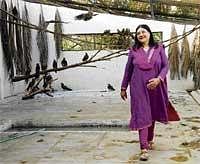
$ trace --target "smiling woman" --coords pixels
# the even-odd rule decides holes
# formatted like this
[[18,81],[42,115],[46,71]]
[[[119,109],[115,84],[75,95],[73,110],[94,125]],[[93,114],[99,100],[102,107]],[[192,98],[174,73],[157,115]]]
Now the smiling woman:
[[154,135],[154,131],[155,121],[158,121],[162,123],[168,123],[167,106],[169,101],[168,98],[166,83],[166,75],[168,71],[168,61],[162,44],[159,44],[154,41],[153,35],[150,29],[147,25],[143,24],[136,27],[136,33],[135,42],[132,48],[130,49],[124,75],[121,86],[121,99],[126,100],[127,96],[126,89],[130,83],[131,109],[131,117],[129,126],[130,130],[135,130],[139,131],[139,135],[141,152],[140,160],[148,160],[148,150],[153,148],[152,147]]
[[149,50],[147,49],[149,49],[149,45],[150,33],[144,28],[140,27],[137,31],[136,36],[138,39],[139,43],[143,44],[143,49]]

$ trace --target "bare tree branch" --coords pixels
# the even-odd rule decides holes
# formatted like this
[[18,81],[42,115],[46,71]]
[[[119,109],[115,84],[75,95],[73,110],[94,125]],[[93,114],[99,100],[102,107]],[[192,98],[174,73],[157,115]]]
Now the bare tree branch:
[[[123,55],[125,55],[123,54],[125,53],[121,54],[118,53],[122,52],[126,50],[120,50],[118,51],[117,51],[99,58],[93,60],[89,60],[81,62],[66,66],[57,68],[55,69],[53,68],[41,71],[40,70],[40,74],[46,74],[47,72],[51,72],[60,71],[71,68],[77,67],[88,64],[88,63],[92,63],[100,61],[103,61],[111,59],[113,55],[120,54],[118,55],[116,56],[119,57]],[[23,76],[17,76],[12,79],[12,82],[15,82],[27,79],[34,77],[35,77],[36,74],[34,73],[29,75]]]
[[91,61],[94,57],[98,55],[98,53],[103,49],[101,49],[97,51],[94,55],[89,58],[89,61]]
[[[171,46],[170,45],[175,43],[179,41],[180,40],[181,40],[195,31],[199,29],[200,29],[200,24],[197,25],[192,29],[191,30],[186,32],[181,35],[176,35],[178,36],[169,39],[166,41],[170,41],[176,38],[177,38],[175,41],[170,43],[166,46],[165,47]],[[167,42],[165,41],[164,41],[162,42]],[[179,37],[181,38],[178,38]]]
[[36,91],[31,93],[32,94],[26,95],[25,94],[22,98],[22,100],[24,100],[28,99],[33,98],[34,95],[41,93],[46,93],[50,91],[50,89],[40,89]]

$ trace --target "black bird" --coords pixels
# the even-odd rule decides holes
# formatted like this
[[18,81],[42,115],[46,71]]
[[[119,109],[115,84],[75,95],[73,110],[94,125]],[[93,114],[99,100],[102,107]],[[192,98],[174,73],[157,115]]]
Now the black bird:
[[89,57],[88,53],[86,52],[82,60],[83,61],[87,61]]
[[106,30],[104,30],[103,34],[108,35],[110,34],[110,29]]
[[18,17],[18,11],[16,7],[16,6],[12,9],[12,13],[15,17],[13,17],[15,21],[16,20],[18,19],[16,17]]
[[61,64],[63,67],[68,65],[67,60],[65,58],[65,56],[61,62]]
[[[57,69],[57,63],[55,59],[54,58],[53,64],[53,68],[56,69]],[[55,73],[57,73],[57,70],[55,70]]]
[[18,11],[15,5],[12,10],[13,15],[18,15]]
[[99,14],[93,14],[93,12],[91,11],[86,12],[88,13],[84,13],[76,16],[75,19],[78,20],[82,20],[87,21],[91,19],[92,19],[92,17],[97,15]]
[[40,67],[39,63],[36,64],[35,73],[35,78],[39,78],[40,74]]
[[26,91],[28,91],[34,86],[35,82],[35,78],[33,78],[32,81],[30,81],[27,88],[26,87]]
[[72,91],[72,89],[67,87],[68,86],[64,85],[64,83],[61,83],[61,87],[63,90]]
[[110,84],[108,84],[107,87],[108,90],[111,91],[115,91],[114,87]]
[[46,74],[46,81],[48,82],[54,79],[53,78],[49,73],[47,76]]
[[43,83],[43,87],[44,89],[47,88],[48,84],[45,77],[44,76]]
[[50,85],[53,79],[53,77],[49,74],[47,75],[45,75],[43,79],[43,88],[45,88],[49,85]]

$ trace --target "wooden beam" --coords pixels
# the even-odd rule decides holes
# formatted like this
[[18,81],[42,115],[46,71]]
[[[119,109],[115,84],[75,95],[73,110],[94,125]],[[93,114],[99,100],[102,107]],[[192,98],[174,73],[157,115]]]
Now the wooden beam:
[[[114,4],[109,6],[105,4],[99,3],[89,3],[89,2],[85,0],[79,1],[77,0],[66,2],[63,0],[23,0],[28,2],[44,4],[58,6],[66,7],[76,9],[88,11],[91,7],[93,11],[98,12],[107,12],[111,14],[124,16],[141,18],[146,19],[152,19],[152,11],[154,13],[153,17],[155,20],[166,21],[174,22],[178,23],[195,24],[200,21],[199,20],[199,13],[197,13],[200,9],[200,4],[187,2],[177,1],[171,0],[173,1],[159,0],[153,1],[151,2],[154,7],[153,10],[154,11],[150,10],[150,4],[150,0],[133,0],[129,3],[137,3],[141,5],[148,5],[149,7],[142,10],[143,9],[138,10],[137,5],[134,9],[134,7],[130,8],[123,8],[118,6],[114,6]],[[183,10],[191,7],[197,11],[192,15],[190,15],[192,14],[187,12],[183,14],[184,13],[181,13],[175,12],[169,9],[168,10],[167,12],[163,12],[159,7],[164,5],[170,8],[173,6],[175,6],[179,8],[179,9],[183,8]]]
[[[77,0],[72,0],[67,2],[63,0],[22,0],[24,1],[32,3],[46,4],[49,5],[62,6],[67,7],[69,5],[83,5],[83,4],[89,7],[92,7],[99,6],[100,3],[88,3],[88,0],[81,0],[83,1]],[[187,7],[200,8],[200,2],[196,1],[190,2],[192,1],[183,1],[167,0],[169,1],[163,0],[153,0],[153,2],[151,3],[157,4],[159,3],[170,6],[183,7]],[[149,1],[151,0],[132,0],[132,4],[133,2],[144,3],[149,4]],[[112,1],[111,4],[113,3],[113,5],[115,1]]]

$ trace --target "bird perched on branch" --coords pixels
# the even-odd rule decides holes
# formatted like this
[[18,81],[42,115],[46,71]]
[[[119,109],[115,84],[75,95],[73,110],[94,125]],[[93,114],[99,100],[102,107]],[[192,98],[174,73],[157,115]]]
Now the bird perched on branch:
[[67,87],[68,86],[64,85],[64,83],[61,83],[61,87],[63,90],[72,91],[72,89]]
[[43,77],[43,83],[44,81],[43,86],[43,88],[47,88],[48,84],[50,89],[51,87],[51,85],[53,78],[50,74],[48,74]]
[[111,34],[110,29],[106,29],[108,30],[104,30],[103,34],[107,35]]
[[63,67],[68,65],[67,60],[64,58],[66,57],[64,57],[61,62],[61,64]]
[[88,13],[83,13],[74,17],[76,18],[74,19],[78,20],[82,20],[87,21],[91,19],[92,19],[92,17],[97,15],[99,14],[95,14],[91,11],[86,12]]
[[16,7],[16,6],[12,9],[12,13],[15,17],[12,18],[15,20],[17,20],[16,16],[17,18],[18,16],[18,11]]
[[35,77],[36,79],[39,78],[40,74],[40,67],[39,63],[36,64],[35,73]]
[[88,53],[86,52],[82,60],[83,61],[87,61],[89,57]]
[[[57,63],[55,59],[54,58],[53,64],[53,68],[56,69],[57,69]],[[57,70],[55,70],[55,73],[57,73]]]
[[53,78],[50,74],[47,74],[46,77],[46,81],[48,81],[48,82],[54,79]]
[[28,93],[30,89],[31,90],[35,83],[35,78],[33,78],[32,81],[30,81],[26,89],[26,90]]
[[114,87],[110,84],[108,84],[107,87],[108,90],[111,91],[115,91]]

